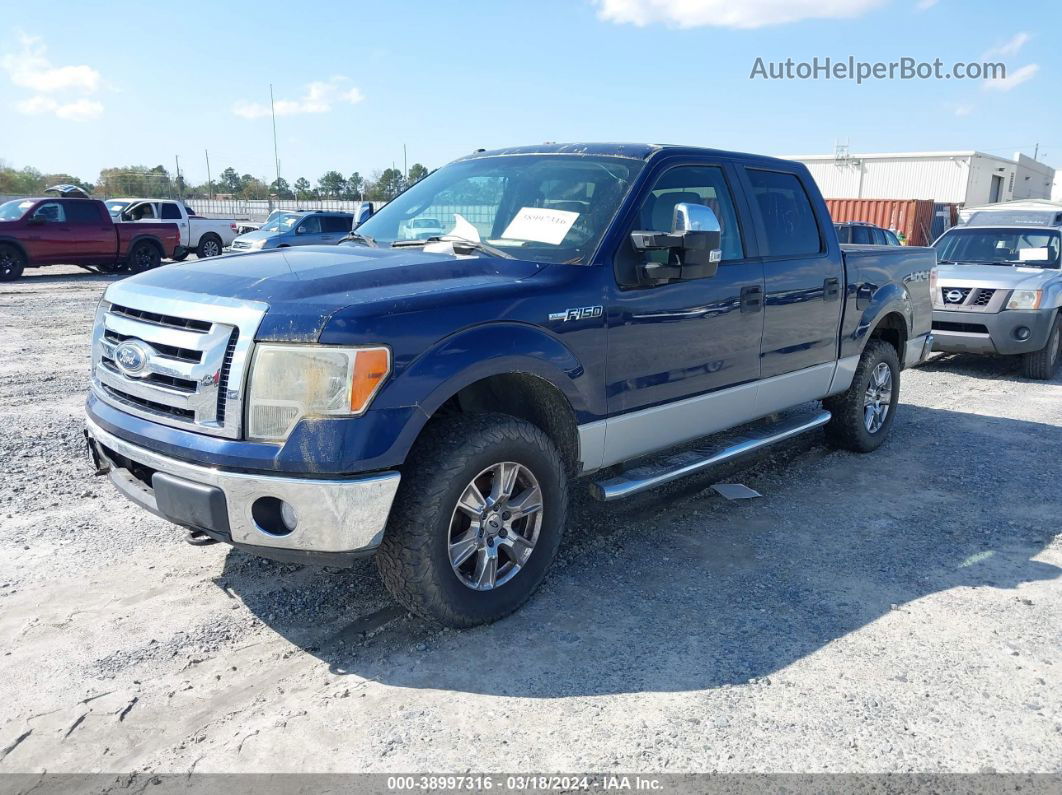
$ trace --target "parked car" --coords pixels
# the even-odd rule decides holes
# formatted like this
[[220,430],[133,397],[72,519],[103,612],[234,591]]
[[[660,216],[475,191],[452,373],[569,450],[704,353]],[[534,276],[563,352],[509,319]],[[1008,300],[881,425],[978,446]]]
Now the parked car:
[[[603,501],[624,498],[819,427],[836,446],[867,453],[884,442],[897,415],[901,369],[922,361],[930,348],[932,250],[925,248],[842,249],[815,183],[804,164],[771,158],[676,146],[582,144],[537,146],[475,153],[430,174],[378,211],[348,244],[185,263],[110,285],[98,309],[93,336],[93,383],[87,402],[87,435],[94,464],[132,501],[198,534],[276,559],[343,567],[374,551],[385,584],[406,608],[445,624],[467,626],[496,619],[520,606],[544,579],[565,527],[569,486],[579,477]],[[452,231],[433,241],[400,240],[400,230],[431,208],[482,186],[485,176],[502,187],[481,199],[475,224],[457,213]],[[708,441],[675,457],[661,451],[765,417],[741,440]]]
[[840,243],[844,244],[867,245],[883,245],[898,246],[902,245],[896,234],[892,231],[866,222],[849,221],[836,223],[834,225]]
[[237,224],[235,219],[217,219],[200,217],[182,202],[170,200],[146,199],[133,202],[120,211],[121,220],[137,222],[159,220],[176,222],[181,234],[181,243],[173,258],[180,261],[193,252],[200,258],[219,256],[225,247],[229,246],[237,236]]
[[939,259],[933,296],[934,351],[1020,356],[1023,376],[1035,379],[1049,379],[1056,373],[1062,353],[1062,273],[1060,261],[1062,223],[1056,225],[1057,211],[1040,219],[1041,223],[1008,223],[1009,215],[985,211],[975,214],[971,223],[948,230],[934,243]]
[[256,230],[239,236],[233,242],[231,247],[234,252],[311,245],[323,245],[336,244],[352,230],[354,216],[351,212],[315,211],[274,212],[263,226]]
[[112,272],[124,269],[140,272],[159,266],[163,257],[170,257],[179,244],[179,231],[174,223],[141,224],[114,222],[102,201],[85,198],[27,198],[0,203],[0,281],[11,281],[19,278],[26,267],[54,264],[73,264]]
[[400,229],[399,238],[403,240],[423,240],[433,237],[443,235],[446,231],[439,219],[432,217],[420,217],[411,220]]

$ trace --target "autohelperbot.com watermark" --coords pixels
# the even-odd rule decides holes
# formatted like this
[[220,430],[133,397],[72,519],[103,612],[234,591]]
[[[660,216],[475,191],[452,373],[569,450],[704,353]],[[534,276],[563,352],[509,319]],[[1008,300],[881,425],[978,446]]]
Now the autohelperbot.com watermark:
[[939,57],[929,62],[911,57],[902,57],[896,60],[875,62],[858,60],[853,56],[838,59],[816,56],[810,60],[800,61],[789,58],[779,61],[757,57],[749,74],[750,79],[775,80],[824,80],[853,81],[858,84],[873,81],[896,80],[1000,80],[1006,79],[1006,65],[1000,62],[957,62],[947,65]]

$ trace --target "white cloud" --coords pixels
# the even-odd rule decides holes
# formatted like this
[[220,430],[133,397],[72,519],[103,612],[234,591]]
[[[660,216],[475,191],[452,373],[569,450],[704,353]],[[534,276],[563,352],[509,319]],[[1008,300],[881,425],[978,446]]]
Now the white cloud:
[[[47,49],[40,38],[19,33],[20,49],[16,52],[8,53],[0,57],[0,65],[13,85],[35,92],[34,96],[17,102],[15,107],[18,112],[29,115],[52,114],[63,119],[80,121],[99,117],[103,111],[102,103],[83,96],[95,93],[101,85],[101,75],[96,69],[86,65],[53,66],[46,55]],[[69,99],[70,94],[83,95],[76,99]],[[67,95],[57,100],[54,95]]]
[[939,0],[919,0],[916,4],[916,10],[921,11],[925,11],[938,4]]
[[1031,38],[1029,34],[1025,32],[1019,32],[1010,39],[1002,44],[987,50],[981,58],[986,59],[992,57],[1011,57],[1016,55],[1021,49]]
[[739,3],[732,0],[594,0],[600,19],[621,24],[633,24],[640,27],[655,23],[662,23],[683,28],[706,26],[749,29],[816,18],[848,18],[855,17],[883,4],[886,0],[743,0]]
[[985,80],[982,87],[986,90],[1001,91],[1009,91],[1021,84],[1033,78],[1039,70],[1038,64],[1030,64],[1009,73],[1005,78],[996,78]]
[[[341,76],[335,76],[326,81],[315,81],[306,85],[304,94],[299,99],[274,99],[273,107],[277,116],[317,113],[325,113],[331,110],[334,103],[358,104],[365,97],[357,87],[345,88],[348,78]],[[272,114],[269,102],[255,102],[240,100],[233,105],[232,111],[235,115],[249,119],[267,117]]]

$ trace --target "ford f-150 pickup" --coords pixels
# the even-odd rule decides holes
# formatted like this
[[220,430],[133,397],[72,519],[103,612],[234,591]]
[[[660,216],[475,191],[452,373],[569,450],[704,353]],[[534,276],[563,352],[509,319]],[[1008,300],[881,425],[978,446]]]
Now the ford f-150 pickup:
[[13,200],[0,204],[0,281],[11,281],[20,278],[25,267],[53,264],[71,264],[112,272],[125,269],[137,273],[158,267],[163,257],[170,257],[180,242],[177,226],[171,223],[115,223],[103,201],[87,198],[30,198]]
[[[438,170],[391,201],[339,246],[290,249],[171,266],[110,285],[96,313],[86,433],[94,466],[136,503],[195,533],[271,558],[341,566],[374,551],[384,581],[403,606],[437,621],[459,627],[494,620],[523,604],[545,577],[565,527],[569,484],[579,480],[603,501],[623,498],[820,426],[831,443],[865,453],[880,446],[896,418],[901,370],[923,360],[930,348],[932,249],[839,246],[826,206],[804,165],[764,157],[677,146],[584,144],[537,146],[475,153]],[[426,239],[406,239],[417,218],[443,219],[449,231]],[[699,442],[697,451],[676,448],[738,426],[749,428]]]
[[1039,212],[1016,213],[1005,209],[979,211],[964,225],[951,228],[934,243],[940,262],[936,275],[937,283],[933,291],[935,350],[956,353],[1020,355],[1023,376],[1036,379],[1050,379],[1057,370],[1062,353],[1062,305],[1062,208]]

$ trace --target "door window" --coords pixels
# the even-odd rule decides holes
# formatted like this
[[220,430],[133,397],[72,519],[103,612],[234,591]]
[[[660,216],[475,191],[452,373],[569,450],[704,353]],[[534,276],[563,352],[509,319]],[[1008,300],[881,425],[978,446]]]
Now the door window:
[[741,259],[745,254],[731,194],[721,168],[701,166],[685,166],[671,169],[660,176],[642,204],[636,225],[638,229],[665,232],[671,232],[675,205],[680,203],[701,204],[709,207],[714,211],[720,223],[722,256],[723,262]]
[[871,243],[869,228],[862,226],[851,227],[852,233],[851,239],[853,244],[867,245]]
[[871,229],[872,240],[872,244],[877,245],[887,245],[887,242],[885,234],[883,230],[875,227]]
[[897,246],[901,245],[896,235],[890,230],[884,230],[884,234],[886,239],[886,245]]
[[97,224],[101,223],[101,217],[97,203],[84,201],[73,201],[65,204],[64,209],[68,222],[74,224]]
[[39,206],[33,215],[33,219],[38,219],[50,223],[66,223],[66,216],[62,205],[57,202],[49,202]]
[[298,229],[298,234],[317,234],[321,233],[321,216],[311,215],[304,219]]
[[774,258],[806,256],[818,254],[823,250],[822,240],[811,203],[801,181],[795,174],[748,168],[747,173],[752,187],[754,208],[758,209],[767,242],[767,256]]
[[180,220],[182,216],[177,205],[172,203],[164,203],[161,207],[161,220]]

